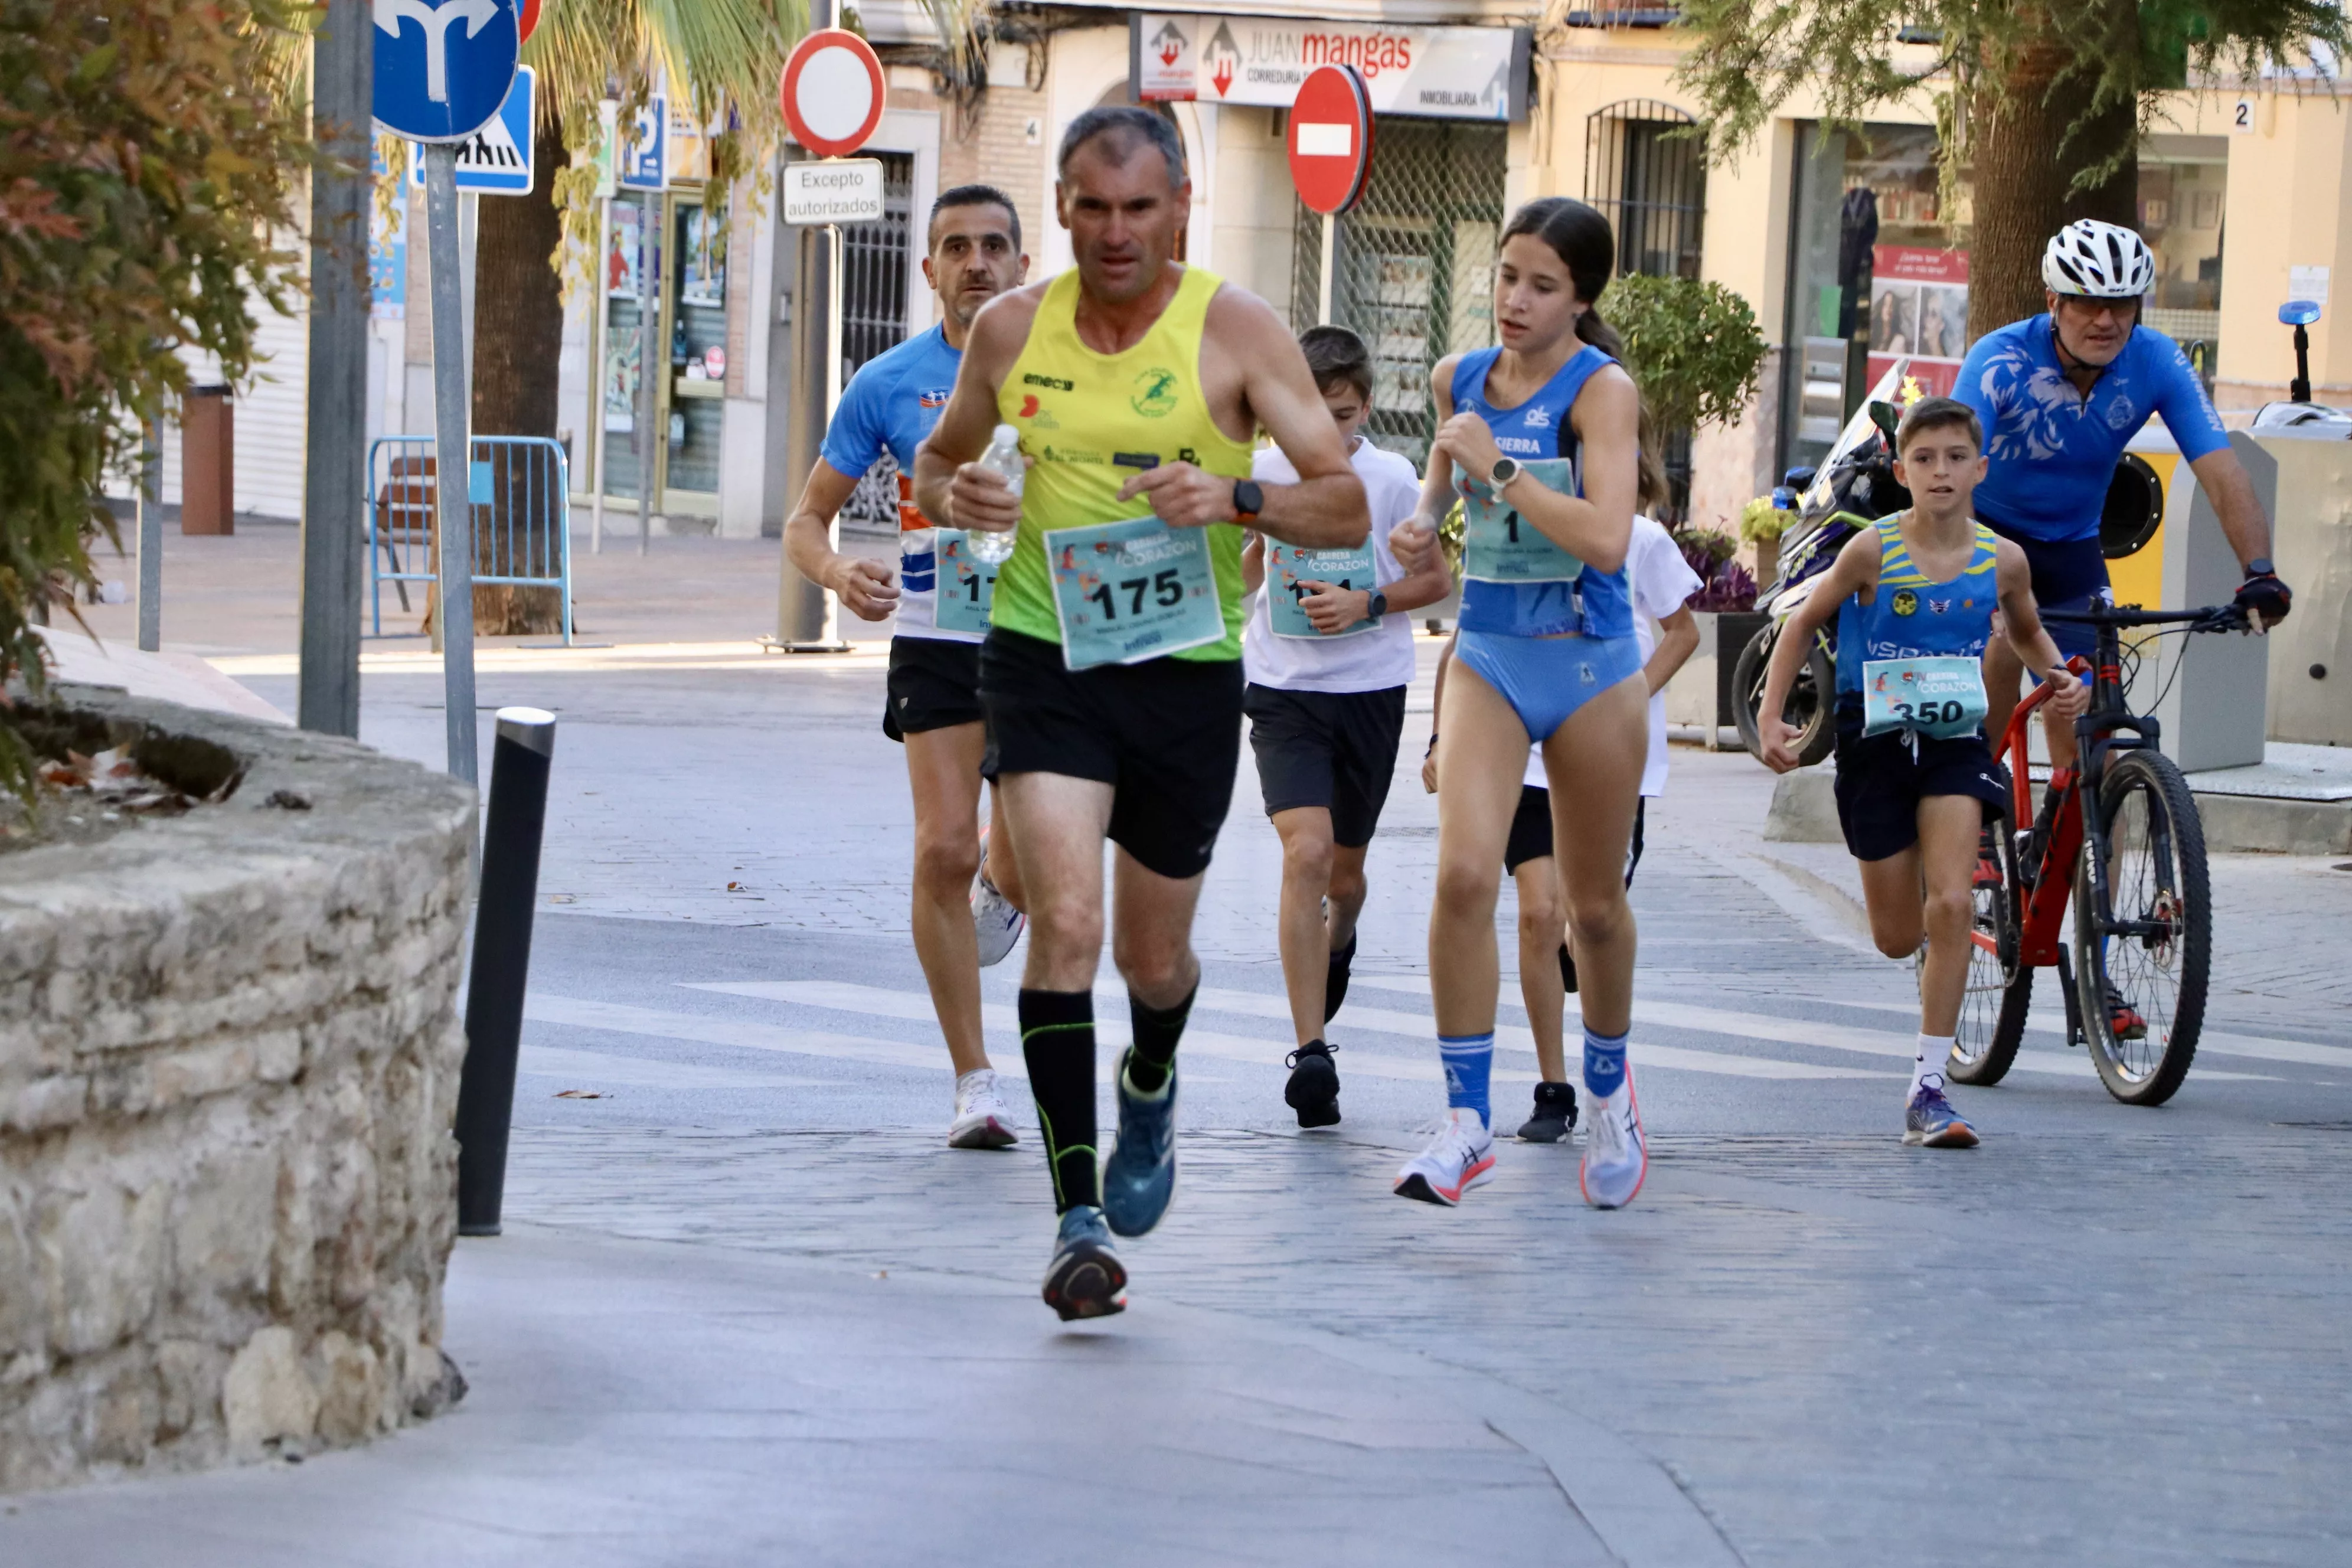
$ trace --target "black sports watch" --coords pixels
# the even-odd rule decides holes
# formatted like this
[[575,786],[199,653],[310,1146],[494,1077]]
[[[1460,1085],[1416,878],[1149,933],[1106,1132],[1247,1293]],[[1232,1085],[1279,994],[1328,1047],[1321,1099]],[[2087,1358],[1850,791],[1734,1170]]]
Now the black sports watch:
[[2276,575],[2273,562],[2268,557],[2254,558],[2246,563],[2244,570],[2248,577]]
[[1253,479],[1237,479],[1233,486],[1232,503],[1235,515],[1234,521],[1246,524],[1255,521],[1263,506],[1264,498],[1262,487]]
[[1384,592],[1375,590],[1369,595],[1367,610],[1368,617],[1377,621],[1386,614],[1388,607],[1388,601]]

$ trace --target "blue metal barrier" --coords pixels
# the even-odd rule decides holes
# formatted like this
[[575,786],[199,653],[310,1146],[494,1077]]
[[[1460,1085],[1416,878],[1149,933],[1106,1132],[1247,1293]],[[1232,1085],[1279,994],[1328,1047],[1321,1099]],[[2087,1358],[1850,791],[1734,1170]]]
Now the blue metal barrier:
[[[551,587],[560,592],[563,645],[573,644],[567,458],[559,443],[544,437],[475,437],[468,477],[469,521],[476,542],[474,582],[478,584]],[[430,543],[436,498],[435,438],[427,434],[378,437],[369,447],[366,511],[373,635],[382,637],[382,584],[393,583],[403,610],[410,608],[406,584],[435,582],[438,572]]]

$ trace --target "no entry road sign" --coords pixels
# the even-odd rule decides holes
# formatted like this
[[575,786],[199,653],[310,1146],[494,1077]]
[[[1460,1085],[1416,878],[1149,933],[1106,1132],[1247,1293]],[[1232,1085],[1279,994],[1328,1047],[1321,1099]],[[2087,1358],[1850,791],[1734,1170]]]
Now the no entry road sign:
[[780,103],[794,142],[824,159],[856,152],[877,131],[885,105],[884,78],[878,58],[864,38],[843,29],[824,29],[808,34],[790,55],[780,85]]
[[1351,66],[1328,65],[1317,68],[1301,84],[1290,113],[1287,135],[1289,167],[1298,195],[1310,209],[1328,216],[1349,210],[1361,196],[1371,163],[1373,126],[1369,93],[1361,75]]
[[515,77],[520,37],[515,0],[373,0],[373,20],[377,29],[372,104],[374,120],[387,131],[422,142],[451,142],[466,140],[498,114]]

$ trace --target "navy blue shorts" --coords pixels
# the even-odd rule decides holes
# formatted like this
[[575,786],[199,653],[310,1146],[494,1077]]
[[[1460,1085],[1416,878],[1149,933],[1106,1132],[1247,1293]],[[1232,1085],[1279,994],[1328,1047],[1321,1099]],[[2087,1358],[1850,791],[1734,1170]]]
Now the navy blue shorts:
[[1986,821],[1996,820],[2011,797],[2007,775],[1980,733],[1954,739],[1919,738],[1916,747],[1908,734],[1895,731],[1864,738],[1858,711],[1839,726],[1836,743],[1834,795],[1841,828],[1850,852],[1860,861],[1876,861],[1901,853],[1917,841],[1917,807],[1922,798],[1942,795],[1971,796],[1981,802]]
[[[2040,610],[2081,611],[2088,608],[2093,595],[2110,585],[2106,563],[2097,533],[2077,541],[2053,542],[2028,537],[1989,519],[1982,519],[1996,534],[2019,545],[2028,560],[2033,594]],[[2044,622],[2061,655],[2091,657],[2095,653],[2095,629],[2086,624]]]

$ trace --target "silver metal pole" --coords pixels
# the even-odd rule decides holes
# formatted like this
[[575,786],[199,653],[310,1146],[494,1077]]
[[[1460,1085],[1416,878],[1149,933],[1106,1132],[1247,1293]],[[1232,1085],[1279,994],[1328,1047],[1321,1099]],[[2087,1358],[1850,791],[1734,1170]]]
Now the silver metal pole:
[[640,318],[637,330],[640,356],[637,426],[639,555],[648,555],[653,485],[661,441],[666,440],[667,432],[654,430],[656,407],[655,375],[667,373],[667,346],[657,343],[662,283],[656,281],[655,261],[662,254],[652,229],[658,217],[658,201],[652,194],[640,195],[639,242],[644,263],[640,269]]
[[472,598],[473,535],[470,494],[470,402],[466,377],[465,328],[460,276],[458,198],[454,182],[456,150],[451,144],[425,146],[436,437],[436,484],[439,585],[437,623],[443,633],[448,773],[471,784],[478,781]]
[[162,427],[160,419],[146,421],[142,428],[137,544],[137,605],[138,647],[144,651],[160,651],[163,536],[161,492],[162,478]]
[[609,303],[604,283],[606,247],[610,244],[611,198],[598,198],[598,220],[593,304],[591,355],[593,367],[590,409],[590,470],[592,489],[592,553],[601,554],[604,517],[604,457],[606,445],[604,392],[609,331]]
[[[303,729],[350,737],[359,734],[361,602],[365,566],[363,523],[370,292],[365,262],[373,182],[368,173],[374,23],[368,0],[331,0],[314,39],[313,122],[324,149],[347,173],[322,166],[311,175],[310,279],[298,712]],[[146,518],[142,515],[140,646],[152,649],[160,631],[160,547],[150,552]]]
[[1332,324],[1336,245],[1336,216],[1327,213],[1322,216],[1318,293],[1318,324]]

